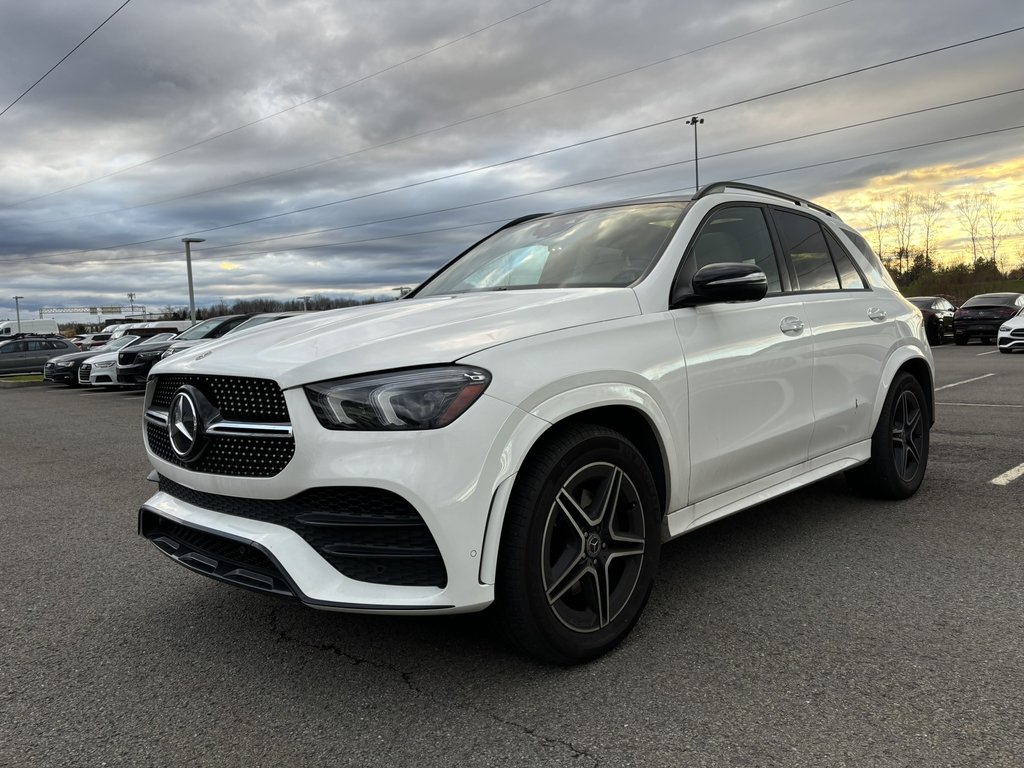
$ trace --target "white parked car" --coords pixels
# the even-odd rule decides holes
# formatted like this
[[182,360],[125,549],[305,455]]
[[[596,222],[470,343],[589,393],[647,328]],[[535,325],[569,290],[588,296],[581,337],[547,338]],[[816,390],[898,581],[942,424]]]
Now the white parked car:
[[160,488],[139,510],[139,532],[177,562],[223,582],[293,597],[315,608],[399,614],[475,612],[495,602],[511,638],[524,651],[556,663],[576,663],[604,653],[620,641],[638,620],[652,588],[663,541],[835,473],[846,472],[853,486],[872,495],[902,499],[916,492],[925,474],[933,412],[933,363],[919,311],[903,299],[864,239],[834,214],[800,198],[744,184],[712,184],[693,196],[624,202],[516,220],[472,247],[402,300],[299,317],[177,354],[153,367],[145,399],[146,444]]
[[123,348],[144,342],[158,342],[168,340],[176,336],[172,331],[143,338],[132,336],[123,336],[112,341],[116,342],[124,338],[132,338],[133,340],[113,350],[94,355],[81,363],[78,369],[78,381],[80,385],[87,385],[109,387],[127,386],[130,382],[122,382],[118,380],[117,369],[118,355]]
[[1008,353],[1020,350],[1024,350],[1024,308],[1018,314],[1003,323],[998,329],[997,344],[1001,353]]

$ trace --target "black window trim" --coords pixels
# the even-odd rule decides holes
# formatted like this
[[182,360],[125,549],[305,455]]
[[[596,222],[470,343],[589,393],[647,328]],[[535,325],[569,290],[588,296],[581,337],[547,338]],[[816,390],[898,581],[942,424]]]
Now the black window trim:
[[[839,284],[839,288],[811,289],[794,289],[789,291],[795,295],[817,295],[829,293],[870,293],[874,290],[856,261],[831,230],[821,219],[811,214],[791,208],[775,205],[767,205],[771,213],[769,218],[778,251],[785,261],[790,276],[791,286],[799,285],[794,264],[782,245],[781,237],[774,216],[777,211],[813,220],[821,229],[826,242],[826,246],[830,248],[829,254]],[[831,252],[831,244],[829,240],[829,234],[837,246],[847,255],[861,279],[864,288],[843,288],[841,278],[834,257]]]

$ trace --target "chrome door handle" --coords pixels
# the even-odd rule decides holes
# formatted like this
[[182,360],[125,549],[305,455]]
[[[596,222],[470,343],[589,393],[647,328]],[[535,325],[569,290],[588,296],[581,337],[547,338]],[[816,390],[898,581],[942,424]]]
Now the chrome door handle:
[[875,307],[870,307],[867,312],[869,319],[876,322],[883,322],[887,317],[887,313],[882,309]]
[[805,326],[802,320],[794,316],[785,316],[780,323],[780,329],[783,333],[792,334],[799,334],[804,330]]

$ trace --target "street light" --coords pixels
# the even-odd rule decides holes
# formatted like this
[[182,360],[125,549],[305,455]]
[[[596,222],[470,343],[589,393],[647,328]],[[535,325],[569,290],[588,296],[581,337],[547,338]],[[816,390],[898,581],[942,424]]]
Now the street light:
[[181,239],[185,246],[189,297],[190,321],[192,326],[196,325],[194,294],[190,247],[192,243],[200,243],[206,240],[202,238],[196,238],[186,237]]
[[21,334],[20,315],[20,308],[19,301],[25,297],[22,296],[13,296],[12,298],[15,300],[16,304],[17,333]]
[[697,126],[704,123],[704,119],[697,116],[693,116],[685,122],[688,125],[693,125],[694,133],[694,160],[695,182],[695,191],[699,190],[698,150]]

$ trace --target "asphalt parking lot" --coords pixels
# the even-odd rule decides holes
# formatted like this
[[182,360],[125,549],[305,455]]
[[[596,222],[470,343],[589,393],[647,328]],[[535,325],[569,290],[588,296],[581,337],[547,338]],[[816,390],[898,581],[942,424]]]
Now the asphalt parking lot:
[[540,666],[507,650],[486,616],[384,618],[319,612],[206,580],[171,562],[135,534],[137,506],[152,492],[141,436],[141,393],[72,390],[51,384],[0,391],[0,766],[858,766],[1020,766],[1024,749],[1024,479],[1005,474],[1024,463],[1024,357],[974,345],[936,347],[938,405],[928,474],[920,492],[906,503],[876,502],[853,496],[838,477],[735,516],[666,545],[656,591],[638,628],[616,652],[572,670]]

